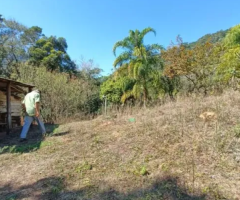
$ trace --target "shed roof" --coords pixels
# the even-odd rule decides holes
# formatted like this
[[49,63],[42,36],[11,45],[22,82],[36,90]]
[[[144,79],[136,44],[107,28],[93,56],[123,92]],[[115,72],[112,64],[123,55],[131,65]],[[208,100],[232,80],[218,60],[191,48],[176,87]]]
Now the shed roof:
[[14,84],[15,85],[25,87],[29,87],[27,88],[31,87],[32,88],[36,86],[32,85],[20,82],[9,79],[3,78],[0,77],[0,83],[6,83],[6,84],[10,82]]
[[9,79],[4,78],[0,78],[0,90],[3,91],[7,91],[7,87],[8,83],[11,83],[11,91],[15,93],[19,93],[17,94],[21,93],[25,94],[27,92],[21,87],[29,88],[33,89],[32,88],[36,86],[28,84],[27,84],[16,81]]

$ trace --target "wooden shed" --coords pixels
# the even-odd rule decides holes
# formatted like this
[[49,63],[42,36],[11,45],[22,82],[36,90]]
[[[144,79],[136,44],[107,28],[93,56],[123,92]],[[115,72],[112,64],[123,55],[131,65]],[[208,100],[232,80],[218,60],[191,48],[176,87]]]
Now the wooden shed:
[[0,78],[0,128],[0,132],[6,130],[6,131],[8,135],[13,126],[14,127],[19,126],[21,125],[20,121],[21,117],[21,112],[22,108],[21,107],[21,103],[22,99],[26,93],[30,92],[34,86],[32,85],[27,84],[8,79],[2,78]]

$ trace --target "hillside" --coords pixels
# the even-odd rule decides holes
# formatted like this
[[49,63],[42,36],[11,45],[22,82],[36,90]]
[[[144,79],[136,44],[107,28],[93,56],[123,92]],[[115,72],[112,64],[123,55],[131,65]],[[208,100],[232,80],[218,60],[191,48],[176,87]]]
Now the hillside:
[[[112,199],[124,200],[129,199],[139,200],[176,199],[202,200],[209,199],[240,199],[239,187],[240,183],[240,167],[239,163],[240,157],[240,92],[231,91],[219,96],[211,96],[206,98],[198,97],[180,98],[175,102],[169,102],[163,105],[143,110],[127,110],[123,113],[116,113],[106,117],[100,116],[94,120],[69,123],[58,126],[46,126],[53,132],[42,141],[37,137],[34,127],[29,135],[30,141],[26,144],[20,144],[15,141],[19,134],[19,129],[9,137],[0,142],[0,199],[14,200],[19,199],[43,200],[54,199],[62,200],[85,199],[93,199],[97,200]],[[198,116],[205,111],[215,112],[215,117],[204,120]]]
[[207,42],[215,43],[220,42],[223,40],[227,33],[229,29],[225,30],[221,30],[216,32],[217,33],[207,34],[198,39],[197,41],[189,43],[184,43],[184,45],[188,48],[192,48],[197,45],[201,45]]

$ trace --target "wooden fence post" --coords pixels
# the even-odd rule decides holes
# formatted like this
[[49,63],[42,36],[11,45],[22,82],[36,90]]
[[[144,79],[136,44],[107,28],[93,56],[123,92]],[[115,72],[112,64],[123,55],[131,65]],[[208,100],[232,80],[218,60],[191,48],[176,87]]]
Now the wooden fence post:
[[9,81],[7,85],[7,100],[6,98],[7,102],[7,134],[11,133],[10,132],[11,127],[12,129],[12,125],[11,110],[11,82]]

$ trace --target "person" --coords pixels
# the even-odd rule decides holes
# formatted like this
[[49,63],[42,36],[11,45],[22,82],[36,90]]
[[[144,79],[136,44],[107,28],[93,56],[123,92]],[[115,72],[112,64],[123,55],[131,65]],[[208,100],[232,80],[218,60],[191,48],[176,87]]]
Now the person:
[[43,122],[41,121],[40,116],[40,91],[37,89],[36,89],[31,92],[27,94],[22,102],[22,106],[25,112],[24,123],[21,133],[20,138],[20,142],[24,142],[27,141],[27,134],[31,124],[32,124],[33,120],[35,120],[40,128],[42,135],[45,136],[46,132],[46,130]]

